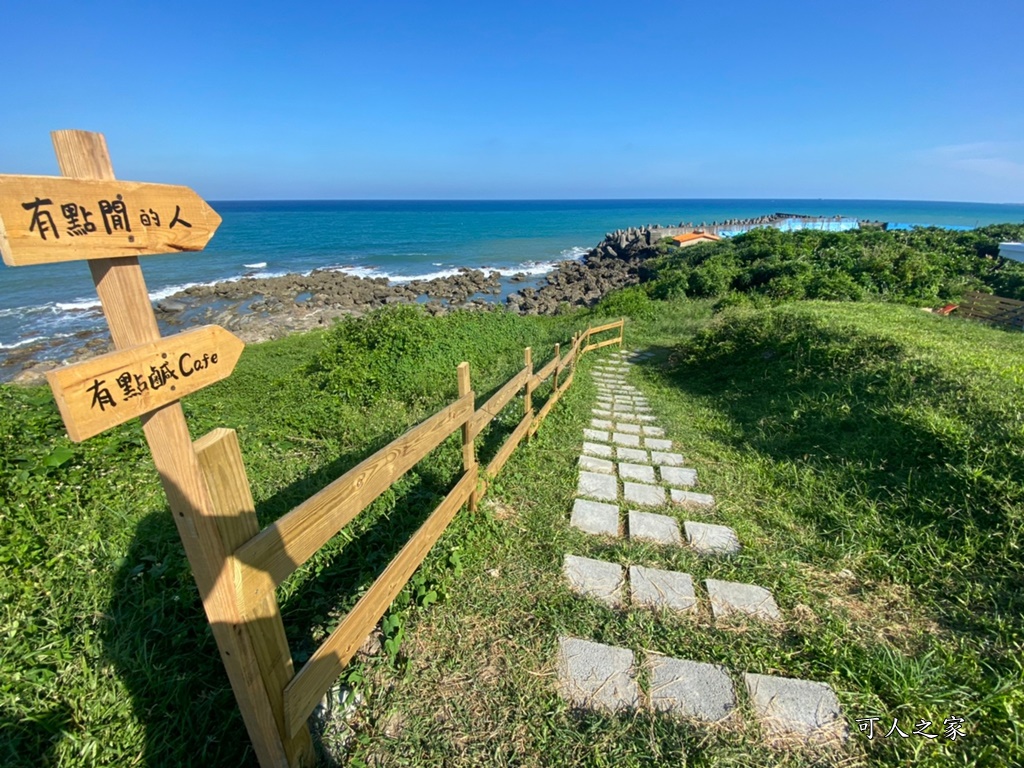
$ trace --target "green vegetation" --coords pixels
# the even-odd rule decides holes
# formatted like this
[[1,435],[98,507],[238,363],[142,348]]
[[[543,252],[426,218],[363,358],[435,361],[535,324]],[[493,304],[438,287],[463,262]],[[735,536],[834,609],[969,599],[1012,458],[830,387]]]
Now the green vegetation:
[[958,301],[966,290],[981,290],[1012,298],[1024,299],[1024,265],[998,258],[998,242],[1024,239],[1024,225],[994,225],[966,232],[954,232],[933,228],[918,228],[908,231],[855,230],[841,234],[808,230],[786,233],[766,227],[732,239],[681,248],[666,243],[659,247],[662,255],[650,264],[647,287],[658,299],[682,296],[723,299],[727,303],[741,303],[749,299],[775,301],[805,299],[847,300],[878,299],[919,304]]
[[[1011,765],[1024,763],[1024,390],[1024,347],[1018,334],[928,314],[898,303],[939,303],[975,286],[1024,299],[1021,267],[992,258],[992,242],[1024,233],[988,227],[975,233],[756,233],[727,244],[664,251],[645,284],[608,296],[594,311],[541,319],[495,312],[428,318],[415,309],[396,307],[319,332],[249,347],[232,377],[186,399],[185,408],[194,437],[220,425],[237,428],[262,524],[267,524],[456,395],[456,363],[468,358],[479,403],[521,366],[522,347],[531,344],[538,367],[578,329],[626,314],[627,344],[657,353],[635,373],[665,428],[719,502],[714,513],[686,514],[736,528],[745,549],[733,559],[705,558],[628,541],[603,542],[568,528],[582,429],[590,421],[592,354],[537,436],[514,454],[476,516],[461,512],[381,624],[382,653],[352,665],[344,676],[367,700],[352,719],[351,765],[812,765],[815,755],[771,752],[750,723],[712,730],[645,714],[619,717],[571,712],[553,689],[556,638],[565,634],[757,672],[822,680],[833,686],[854,729],[843,765]],[[47,389],[2,386],[0,395],[0,765],[254,765],[254,761],[138,423],[127,424],[77,446],[69,442]],[[440,499],[462,466],[457,438],[440,446],[292,577],[279,592],[291,646],[300,662],[323,639]],[[714,627],[707,612],[685,617],[609,609],[570,595],[560,575],[565,553],[685,570],[698,582],[710,577],[758,583],[772,590],[787,620],[780,626]],[[852,720],[876,715],[883,734],[897,716],[905,732],[925,718],[936,733],[951,714],[966,719],[964,740],[863,737]],[[486,462],[521,415],[516,400],[479,439],[479,457]],[[881,296],[896,303],[781,301],[809,296],[849,299]]]

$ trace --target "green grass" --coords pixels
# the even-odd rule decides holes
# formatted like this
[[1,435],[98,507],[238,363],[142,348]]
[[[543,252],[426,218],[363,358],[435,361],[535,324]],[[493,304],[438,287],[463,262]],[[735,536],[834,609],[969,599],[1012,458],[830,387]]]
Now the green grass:
[[[588,371],[598,355],[587,355],[572,386],[534,439],[515,453],[477,514],[460,513],[390,614],[383,632],[388,651],[352,666],[346,675],[367,700],[352,720],[351,765],[811,765],[815,756],[765,748],[749,715],[732,728],[708,729],[645,714],[616,716],[574,713],[554,692],[554,661],[560,633],[726,665],[729,670],[806,677],[832,684],[848,717],[899,717],[902,727],[955,714],[967,720],[963,741],[865,738],[854,729],[843,765],[1006,765],[1024,763],[1024,647],[1021,521],[1024,504],[1024,348],[1018,335],[889,305],[812,303],[711,315],[708,303],[655,301],[637,291],[605,302],[595,314],[560,318],[456,317],[443,326],[393,322],[398,315],[248,348],[233,376],[185,401],[194,436],[216,426],[237,427],[262,523],[274,518],[455,395],[454,361],[470,358],[479,400],[521,366],[521,346],[531,342],[537,367],[576,329],[628,311],[627,345],[651,348],[657,355],[635,374],[665,428],[719,502],[714,512],[679,515],[732,525],[745,547],[734,559],[702,559],[686,551],[595,539],[568,528],[582,434],[595,394]],[[15,765],[253,765],[251,752],[137,424],[123,426],[78,446],[69,444],[47,392],[0,386],[0,558],[6,573],[0,585],[0,763]],[[300,659],[329,631],[439,499],[460,467],[459,445],[453,439],[439,448],[285,584],[279,594],[292,646]],[[685,570],[697,581],[712,577],[754,582],[772,589],[787,620],[780,626],[715,627],[705,609],[685,618],[639,610],[615,611],[574,597],[562,582],[564,553]],[[484,462],[518,419],[515,403],[479,441]]]

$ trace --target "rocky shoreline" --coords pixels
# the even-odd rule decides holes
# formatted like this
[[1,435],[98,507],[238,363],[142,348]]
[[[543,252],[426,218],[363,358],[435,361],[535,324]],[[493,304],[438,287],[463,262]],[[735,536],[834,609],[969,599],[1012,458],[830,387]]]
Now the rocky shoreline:
[[[456,308],[490,312],[502,309],[526,315],[553,315],[569,308],[591,306],[612,291],[640,283],[645,262],[657,252],[655,247],[663,238],[709,225],[681,224],[677,227],[649,226],[613,231],[579,260],[563,261],[542,279],[521,273],[505,279],[495,270],[465,269],[452,276],[406,282],[391,282],[386,278],[364,278],[333,270],[316,270],[307,275],[294,274],[268,278],[249,277],[234,281],[192,287],[156,303],[157,318],[164,335],[195,325],[216,324],[228,329],[248,343],[264,341],[315,328],[329,326],[338,318],[359,315],[390,304],[419,303],[431,314],[442,314]],[[110,351],[109,337],[99,331],[81,333],[73,340],[75,348],[67,355],[52,341],[17,349],[0,362],[0,380],[38,384],[47,370]]]

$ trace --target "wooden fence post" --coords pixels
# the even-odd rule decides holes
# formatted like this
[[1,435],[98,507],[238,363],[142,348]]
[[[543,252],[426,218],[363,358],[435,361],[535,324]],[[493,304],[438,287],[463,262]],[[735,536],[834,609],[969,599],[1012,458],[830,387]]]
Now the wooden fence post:
[[554,355],[557,362],[553,374],[553,389],[552,394],[557,400],[558,392],[558,386],[559,374],[561,369],[560,348],[560,344],[556,343],[554,346]]
[[[217,428],[195,441],[195,451],[208,486],[216,515],[216,523],[227,551],[232,552],[257,534],[260,530],[236,432],[230,429]],[[294,665],[273,586],[260,594],[259,605],[246,605],[245,612],[260,673],[291,765],[311,765],[314,757],[309,728],[302,728],[290,740],[286,736],[283,690],[294,676]],[[244,593],[240,598],[248,604]]]
[[[142,426],[207,615],[242,716],[262,768],[294,766],[283,743],[258,664],[247,625],[240,614],[237,589],[228,567],[228,553],[216,520],[216,512],[194,450],[180,402],[176,401],[141,417]],[[89,265],[115,347],[121,350],[161,338],[137,256],[89,260]],[[114,173],[103,135],[81,131],[54,131],[52,137],[60,169],[66,177],[114,180]],[[298,765],[312,764],[312,750],[300,757]]]
[[525,367],[528,373],[524,398],[524,417],[531,415],[533,410],[532,407],[533,377],[532,348],[527,346],[524,350]]
[[[464,471],[469,474],[477,465],[474,443],[474,436],[472,432],[472,418],[462,426],[462,432],[463,448],[462,446]],[[457,368],[458,384],[458,391],[460,398],[472,392],[471,384],[469,362],[461,362]],[[469,508],[471,512],[476,512],[479,498],[479,490],[475,486],[469,498]]]

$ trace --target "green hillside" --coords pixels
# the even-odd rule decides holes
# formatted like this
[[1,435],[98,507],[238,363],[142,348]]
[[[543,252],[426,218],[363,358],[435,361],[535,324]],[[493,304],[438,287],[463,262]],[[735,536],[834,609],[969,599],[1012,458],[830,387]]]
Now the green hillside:
[[[455,362],[470,359],[478,396],[485,396],[521,365],[521,347],[532,344],[538,365],[549,358],[551,345],[601,317],[628,313],[627,346],[655,351],[637,378],[668,431],[701,470],[702,487],[720,499],[719,513],[746,544],[741,555],[712,563],[685,552],[643,551],[647,561],[706,577],[751,579],[771,589],[788,620],[781,629],[717,632],[708,622],[585,605],[561,584],[561,555],[568,550],[628,563],[641,544],[592,542],[565,524],[575,489],[575,464],[594,395],[587,356],[574,384],[533,442],[517,451],[477,516],[461,513],[392,612],[387,635],[404,643],[346,673],[367,699],[353,722],[352,764],[465,765],[771,765],[779,759],[745,729],[710,732],[651,715],[577,717],[555,693],[550,672],[556,634],[565,633],[750,669],[829,682],[849,718],[966,719],[964,740],[852,738],[844,765],[1007,765],[1024,763],[1024,565],[1024,344],[1020,335],[889,303],[805,302],[711,313],[711,302],[654,299],[642,287],[611,296],[593,313],[528,319],[498,312],[427,318],[410,309],[392,309],[333,329],[249,347],[232,377],[184,401],[194,437],[218,425],[238,428],[262,523],[268,522],[455,395]],[[125,425],[78,446],[68,442],[48,391],[0,386],[0,632],[0,763],[7,765],[251,765],[255,763],[137,423]],[[407,476],[286,584],[280,595],[293,650],[308,654],[394,553],[459,468],[459,446],[453,439]],[[515,420],[513,413],[481,440],[483,459]],[[795,754],[785,764],[811,764],[815,758]]]

